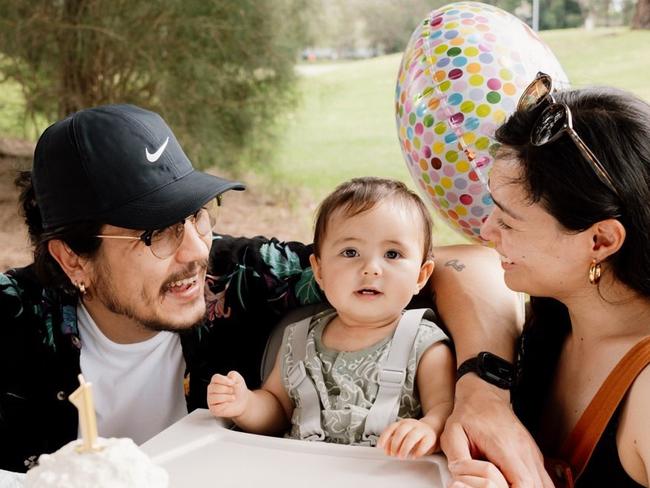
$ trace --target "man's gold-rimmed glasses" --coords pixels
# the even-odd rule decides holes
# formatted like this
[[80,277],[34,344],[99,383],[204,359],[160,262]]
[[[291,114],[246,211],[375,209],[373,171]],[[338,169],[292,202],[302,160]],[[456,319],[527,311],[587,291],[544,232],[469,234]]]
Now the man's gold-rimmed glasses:
[[218,213],[221,203],[221,198],[218,196],[207,204],[188,217],[177,223],[161,229],[147,230],[138,236],[112,235],[101,234],[94,237],[105,239],[140,240],[148,247],[155,256],[161,259],[165,259],[173,255],[182,243],[185,231],[185,222],[189,220],[194,226],[197,232],[201,236],[205,236],[211,232],[216,224]]

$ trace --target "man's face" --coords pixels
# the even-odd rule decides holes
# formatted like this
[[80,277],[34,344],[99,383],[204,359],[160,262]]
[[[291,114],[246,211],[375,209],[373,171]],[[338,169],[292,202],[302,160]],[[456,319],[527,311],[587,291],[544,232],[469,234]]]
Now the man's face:
[[[114,342],[136,342],[147,339],[157,330],[179,331],[190,328],[202,320],[205,313],[204,286],[211,240],[211,232],[204,236],[199,235],[191,222],[186,221],[182,241],[176,252],[166,259],[157,258],[142,241],[134,240],[105,239],[102,243],[99,252],[90,264],[89,294],[84,297],[83,302],[100,329]],[[141,232],[106,225],[101,234],[138,236]]]

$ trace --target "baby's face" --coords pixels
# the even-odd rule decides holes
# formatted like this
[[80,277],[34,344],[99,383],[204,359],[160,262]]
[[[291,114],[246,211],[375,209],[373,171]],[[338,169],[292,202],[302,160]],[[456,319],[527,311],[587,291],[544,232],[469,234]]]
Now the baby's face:
[[389,200],[368,211],[349,217],[338,211],[334,213],[328,222],[325,236],[321,248],[320,259],[315,260],[314,270],[316,278],[331,304],[346,322],[373,324],[396,319],[413,296],[426,283],[432,268],[432,264],[422,265],[423,247],[423,225],[416,209]]

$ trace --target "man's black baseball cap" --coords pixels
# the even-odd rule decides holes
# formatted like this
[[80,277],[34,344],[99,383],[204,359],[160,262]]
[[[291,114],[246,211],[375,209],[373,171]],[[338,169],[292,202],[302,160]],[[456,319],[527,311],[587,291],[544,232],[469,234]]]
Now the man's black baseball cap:
[[245,185],[194,170],[171,130],[159,115],[132,105],[108,105],[82,110],[52,125],[44,131],[37,143],[34,156],[32,179],[36,198],[45,230],[76,222],[91,220],[125,228],[143,230],[159,229],[181,221],[218,195],[228,190],[244,190]]

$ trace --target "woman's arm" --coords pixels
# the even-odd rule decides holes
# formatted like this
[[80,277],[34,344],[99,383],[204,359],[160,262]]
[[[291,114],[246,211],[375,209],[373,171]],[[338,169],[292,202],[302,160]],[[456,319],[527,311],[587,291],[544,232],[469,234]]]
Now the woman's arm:
[[455,345],[457,365],[481,351],[488,351],[512,362],[515,349],[515,341],[519,337],[524,319],[523,303],[518,294],[508,289],[505,284],[498,254],[490,248],[474,245],[456,245],[436,248],[434,252],[436,265],[431,282],[438,311],[453,337]]
[[[479,246],[462,245],[441,247],[435,250],[436,268],[431,281],[438,311],[453,338],[458,364],[482,351],[489,351],[507,360],[513,360],[516,340],[520,333],[524,318],[523,304],[520,297],[505,286],[499,256],[494,250]],[[442,448],[451,463],[474,458],[487,458],[501,470],[513,487],[553,486],[544,469],[542,456],[532,438],[514,414],[510,405],[510,393],[486,382],[470,372],[457,382],[454,411],[447,421],[441,440]]]

